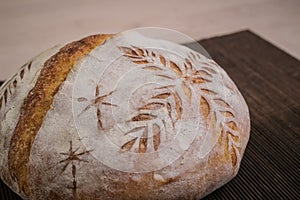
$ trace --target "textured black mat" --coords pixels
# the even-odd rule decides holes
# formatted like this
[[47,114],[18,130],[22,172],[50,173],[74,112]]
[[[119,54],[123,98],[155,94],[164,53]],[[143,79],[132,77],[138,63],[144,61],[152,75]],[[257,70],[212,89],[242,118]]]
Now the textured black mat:
[[[244,31],[232,34],[199,41],[210,54],[214,60],[218,62],[228,73],[235,82],[246,100],[250,109],[251,119],[251,137],[242,162],[241,168],[236,178],[227,184],[205,198],[206,200],[217,199],[300,199],[300,61],[296,59],[249,31]],[[13,193],[0,181],[0,199],[20,199]]]

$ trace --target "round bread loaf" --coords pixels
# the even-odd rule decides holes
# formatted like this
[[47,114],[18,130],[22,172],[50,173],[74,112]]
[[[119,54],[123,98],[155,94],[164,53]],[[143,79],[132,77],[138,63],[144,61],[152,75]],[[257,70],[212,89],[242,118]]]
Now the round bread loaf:
[[237,174],[243,153],[249,138],[250,124],[248,108],[242,96],[233,82],[222,68],[212,60],[192,50],[180,45],[162,40],[147,38],[137,33],[131,32],[112,35],[94,35],[61,47],[56,47],[41,54],[23,66],[18,73],[5,83],[0,90],[0,175],[4,182],[24,199],[195,199],[199,199],[229,181]]

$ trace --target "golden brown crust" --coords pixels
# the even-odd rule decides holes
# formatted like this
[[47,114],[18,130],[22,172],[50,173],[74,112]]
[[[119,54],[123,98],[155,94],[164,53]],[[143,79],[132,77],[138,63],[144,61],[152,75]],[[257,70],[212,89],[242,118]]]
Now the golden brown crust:
[[69,73],[73,67],[76,61],[88,54],[92,50],[99,45],[103,44],[108,39],[113,35],[94,35],[69,44],[64,47],[56,54],[46,61],[33,89],[28,94],[23,103],[20,116],[12,137],[8,156],[9,164],[9,169],[11,176],[18,184],[20,192],[28,196],[32,193],[27,181],[28,171],[28,164],[32,145],[37,134],[43,122],[43,120],[47,113],[50,109],[55,95],[58,91],[60,87],[66,79]]

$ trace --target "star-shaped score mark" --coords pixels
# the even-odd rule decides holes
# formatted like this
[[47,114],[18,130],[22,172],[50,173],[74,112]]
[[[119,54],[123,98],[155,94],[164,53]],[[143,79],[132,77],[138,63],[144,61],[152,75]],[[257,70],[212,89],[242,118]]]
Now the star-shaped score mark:
[[79,153],[77,153],[80,148],[81,147],[79,147],[74,150],[73,149],[72,141],[70,141],[70,144],[69,151],[64,153],[59,153],[62,155],[66,156],[68,157],[58,162],[60,163],[57,164],[65,163],[65,164],[62,169],[61,174],[66,170],[69,165],[73,166],[72,167],[73,185],[72,189],[75,194],[77,188],[76,173],[76,168],[75,161],[80,162],[87,162],[85,163],[89,162],[85,160],[80,158],[82,156],[87,154],[91,152],[93,150],[85,150]]
[[80,156],[82,156],[91,152],[91,150],[86,150],[80,153],[76,153],[79,149],[80,147],[76,148],[78,149],[73,150],[72,140],[71,142],[70,140],[70,144],[69,151],[65,153],[61,153],[59,154],[67,156],[67,158],[60,161],[59,163],[66,163],[63,168],[62,172],[64,172],[66,169],[70,164],[74,164],[74,161],[79,161],[88,162],[88,161],[81,159]]
[[[103,124],[101,119],[102,115],[102,113],[100,109],[100,105],[110,106],[117,107],[118,107],[117,105],[107,102],[105,102],[105,99],[113,94],[116,91],[112,91],[104,95],[100,95],[100,90],[102,86],[101,84],[98,84],[95,91],[95,98],[91,100],[90,99],[90,103],[78,116],[78,117],[82,115],[85,112],[92,107],[96,107],[97,111],[96,110],[97,118],[97,122],[98,128],[99,130],[103,130]],[[84,102],[89,101],[88,99],[84,97],[81,97],[76,100],[79,102]]]

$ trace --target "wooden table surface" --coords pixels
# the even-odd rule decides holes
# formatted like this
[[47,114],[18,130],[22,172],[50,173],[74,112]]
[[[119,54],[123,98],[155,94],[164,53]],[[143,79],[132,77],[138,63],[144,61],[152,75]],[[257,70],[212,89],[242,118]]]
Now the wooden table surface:
[[[274,46],[268,42],[249,31],[244,31],[232,34],[200,41],[215,61],[217,61],[227,72],[237,85],[247,102],[250,110],[251,120],[251,136],[238,175],[231,181],[227,184],[206,197],[205,200],[219,199],[299,199],[300,195],[300,101],[300,61]],[[0,181],[0,199],[20,199],[13,193]]]

